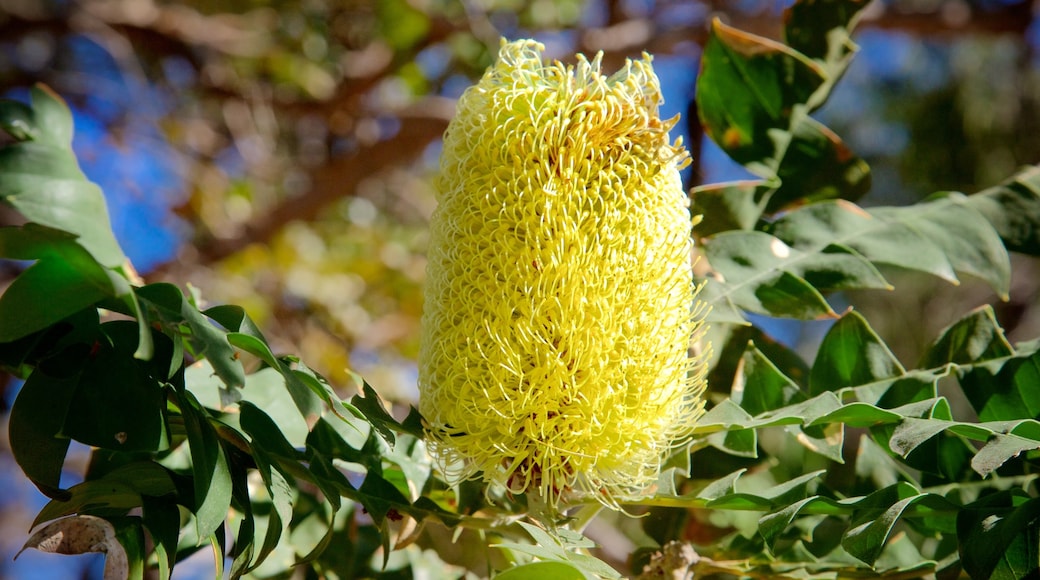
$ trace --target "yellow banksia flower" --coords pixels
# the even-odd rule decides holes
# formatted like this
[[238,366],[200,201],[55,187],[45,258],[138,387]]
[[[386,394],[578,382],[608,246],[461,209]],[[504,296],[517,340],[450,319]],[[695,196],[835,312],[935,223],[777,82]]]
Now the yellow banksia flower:
[[678,171],[689,161],[680,141],[669,142],[668,132],[678,119],[659,119],[660,89],[647,54],[608,77],[600,73],[600,56],[590,62],[579,55],[576,66],[542,62],[540,43],[523,40],[503,44],[496,64],[459,99],[457,114],[445,134],[437,192],[438,207],[432,217],[419,368],[420,410],[427,423],[431,451],[450,482],[479,476],[514,493],[533,492],[555,509],[562,500],[591,495],[608,506],[645,493],[658,478],[663,459],[691,430],[703,407],[705,357],[689,355],[689,346],[704,328],[692,276],[691,216]]

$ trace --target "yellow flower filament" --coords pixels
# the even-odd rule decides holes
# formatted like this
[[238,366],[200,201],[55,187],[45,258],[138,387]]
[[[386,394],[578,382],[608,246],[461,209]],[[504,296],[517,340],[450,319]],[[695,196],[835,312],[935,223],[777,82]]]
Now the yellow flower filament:
[[659,85],[647,55],[608,78],[601,74],[599,57],[590,62],[579,56],[575,67],[542,63],[540,43],[524,40],[503,44],[496,64],[459,99],[457,115],[445,134],[436,210],[432,218],[419,370],[420,410],[427,422],[431,452],[451,482],[479,476],[514,493],[535,492],[555,508],[563,497],[589,494],[608,505],[644,493],[657,479],[663,459],[691,430],[702,409],[705,361],[689,355],[690,342],[702,329],[702,315],[691,273],[691,219],[678,170],[689,161],[680,141],[669,143],[668,132],[678,119],[663,121],[658,117]]

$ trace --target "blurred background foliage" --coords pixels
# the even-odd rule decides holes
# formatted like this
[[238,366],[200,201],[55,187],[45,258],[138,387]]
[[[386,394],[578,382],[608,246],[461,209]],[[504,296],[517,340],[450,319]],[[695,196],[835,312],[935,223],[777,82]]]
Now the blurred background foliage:
[[[348,397],[355,386],[348,369],[361,373],[386,399],[407,405],[417,398],[414,364],[424,267],[425,225],[434,205],[431,187],[442,132],[453,113],[454,101],[488,66],[501,38],[533,37],[547,44],[548,55],[562,59],[603,51],[606,70],[644,51],[653,54],[666,96],[665,117],[677,112],[694,162],[685,175],[689,186],[741,177],[744,173],[703,137],[692,101],[698,62],[711,18],[718,16],[737,28],[774,38],[780,34],[782,1],[522,0],[181,0],[0,0],[0,96],[23,98],[33,82],[48,83],[72,105],[77,125],[75,148],[85,171],[107,194],[116,234],[146,281],[190,282],[210,304],[242,304],[278,350],[298,354]],[[938,190],[974,191],[996,184],[1020,166],[1040,160],[1040,26],[1033,1],[999,0],[891,0],[872,3],[857,32],[860,55],[818,116],[872,166],[874,185],[862,205],[910,203]],[[886,272],[900,293],[859,292],[838,296],[861,311],[904,364],[912,365],[939,330],[970,308],[991,301],[1012,342],[1040,334],[1039,277],[1035,263],[1017,256],[1010,300],[1002,303],[982,284],[953,289],[941,281]],[[41,501],[36,491],[19,485],[17,492],[0,493],[1,576],[19,575],[6,556],[19,546]],[[776,339],[812,354],[829,323],[758,320]],[[18,384],[0,378],[0,412],[7,412]],[[0,486],[12,487],[13,462],[0,456]],[[1,263],[0,285],[14,277],[21,265]],[[609,559],[612,538],[598,537]],[[0,213],[0,223],[16,223],[12,213]]]

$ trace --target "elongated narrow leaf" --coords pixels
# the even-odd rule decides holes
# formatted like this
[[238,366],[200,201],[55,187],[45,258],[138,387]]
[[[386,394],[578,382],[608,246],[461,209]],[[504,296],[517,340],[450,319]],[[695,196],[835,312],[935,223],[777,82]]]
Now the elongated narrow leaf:
[[845,200],[817,203],[792,211],[772,224],[767,231],[794,248],[807,253],[834,244],[854,249],[872,263],[890,265],[931,274],[953,283],[958,283],[957,273],[969,274],[985,281],[1003,296],[1008,292],[1010,280],[1010,264],[1008,255],[997,233],[985,218],[973,208],[965,196],[950,195],[942,198],[907,207],[881,207],[865,210]]
[[232,497],[232,481],[226,455],[215,430],[210,423],[205,411],[190,392],[182,391],[177,397],[184,421],[191,456],[195,499],[194,505],[195,525],[198,537],[202,542],[221,527],[225,519]]
[[[61,471],[70,441],[61,431],[78,383],[78,376],[52,376],[46,367],[33,372],[23,385],[12,407],[9,425],[9,435],[12,454],[26,476],[46,495],[53,498],[68,498],[68,493],[60,489]],[[73,369],[59,369],[66,372]]]

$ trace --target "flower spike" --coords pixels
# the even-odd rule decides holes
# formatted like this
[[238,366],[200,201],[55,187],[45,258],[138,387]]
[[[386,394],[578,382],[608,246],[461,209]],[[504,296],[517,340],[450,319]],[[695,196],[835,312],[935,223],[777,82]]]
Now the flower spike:
[[478,476],[513,493],[532,493],[555,510],[567,500],[592,497],[609,506],[647,492],[657,480],[665,456],[688,436],[703,408],[705,356],[690,356],[690,345],[703,331],[703,312],[692,277],[691,215],[678,171],[690,161],[680,141],[669,142],[668,132],[678,120],[659,118],[660,87],[647,54],[607,78],[600,71],[601,56],[569,66],[542,62],[542,44],[522,40],[503,44],[496,64],[459,99],[457,115],[446,131],[437,190],[438,206],[432,218],[419,369],[420,411],[426,420],[431,451],[450,482]]

